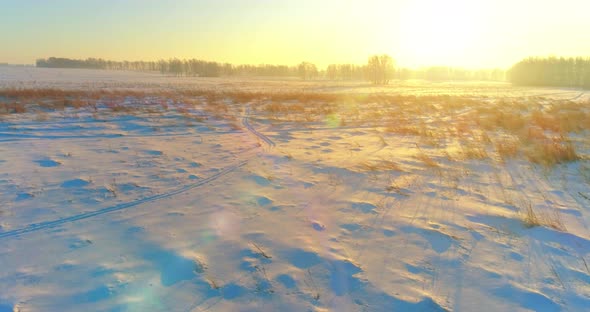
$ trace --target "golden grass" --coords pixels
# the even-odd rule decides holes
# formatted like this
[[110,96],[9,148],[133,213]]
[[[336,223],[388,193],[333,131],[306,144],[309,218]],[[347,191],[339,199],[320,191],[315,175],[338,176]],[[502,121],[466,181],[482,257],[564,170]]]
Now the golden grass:
[[399,164],[393,161],[387,160],[381,160],[379,161],[369,161],[361,163],[359,166],[360,169],[365,172],[388,171],[399,171],[399,172],[403,171]]
[[549,167],[558,164],[575,161],[580,159],[579,155],[578,155],[572,142],[568,139],[562,136],[537,142],[530,147],[527,154],[528,158],[531,162],[544,165]]
[[548,227],[560,231],[566,231],[566,228],[564,224],[558,211],[553,209],[550,213],[536,212],[531,203],[529,202],[524,208],[521,212],[522,220],[523,225],[527,228],[531,228],[535,227],[542,226]]
[[531,228],[539,226],[543,225],[542,224],[539,219],[532,206],[531,203],[527,203],[529,204],[524,208],[524,211],[521,211],[522,215],[522,219],[523,225],[527,228]]
[[386,125],[385,132],[392,133],[400,135],[409,136],[419,136],[423,134],[424,133],[418,126],[406,124],[395,122],[390,122]]
[[3,114],[20,114],[25,113],[27,112],[27,108],[24,104],[17,102],[12,102],[8,103],[0,103],[0,113]]
[[488,158],[488,154],[485,148],[485,146],[474,144],[469,144],[462,147],[462,153],[463,159],[472,159],[481,160],[487,158]]
[[417,159],[421,161],[429,168],[440,168],[440,164],[433,159],[422,151],[419,151],[419,152],[416,156]]
[[[581,159],[568,137],[571,132],[590,131],[590,109],[585,103],[544,99],[509,99],[479,98],[456,95],[426,95],[422,96],[384,93],[357,94],[311,92],[303,89],[299,91],[269,91],[261,92],[188,89],[168,90],[104,90],[20,89],[0,89],[0,114],[13,114],[26,113],[29,108],[41,108],[45,111],[60,111],[69,107],[77,109],[90,108],[97,113],[102,104],[112,111],[122,113],[145,112],[161,114],[174,108],[184,118],[201,121],[207,117],[192,116],[186,107],[199,107],[212,117],[225,119],[242,114],[244,104],[249,104],[256,113],[276,120],[302,122],[325,122],[334,127],[343,126],[375,126],[390,134],[414,137],[415,142],[427,146],[442,147],[449,142],[463,142],[463,159],[486,159],[489,150],[495,150],[501,159],[524,157],[534,162],[550,166],[556,164]],[[438,165],[421,152],[418,157],[429,167]],[[231,121],[237,131],[239,125]],[[125,104],[130,100],[132,105]]]
[[531,123],[537,126],[541,129],[556,132],[561,132],[561,127],[560,123],[558,119],[555,115],[551,115],[538,110],[536,110],[531,113]]
[[501,159],[504,161],[508,159],[514,158],[518,155],[519,151],[519,142],[517,139],[504,137],[496,141],[494,144],[495,149]]

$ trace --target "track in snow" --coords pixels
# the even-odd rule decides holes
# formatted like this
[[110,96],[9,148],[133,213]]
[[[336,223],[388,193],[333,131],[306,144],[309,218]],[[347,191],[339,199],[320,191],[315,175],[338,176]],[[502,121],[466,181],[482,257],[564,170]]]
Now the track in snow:
[[252,127],[249,123],[248,118],[250,114],[250,107],[247,107],[246,115],[243,117],[242,122],[245,127],[252,133],[269,145],[272,149],[276,144],[270,139],[266,136],[262,134]]
[[[69,139],[67,140],[76,139],[86,139],[84,140],[96,139],[128,138],[159,137],[171,137],[190,136],[194,136],[194,133],[181,133],[159,134],[152,134],[146,135],[134,134],[130,135],[118,134],[107,134],[85,135],[46,135],[26,134],[16,133],[0,132],[0,142],[9,142],[29,140],[48,140]],[[223,132],[215,132],[219,134]]]
[[39,223],[31,224],[25,227],[0,233],[0,239],[17,236],[37,231],[56,227],[65,224],[74,222],[109,213],[126,209],[145,203],[168,198],[209,183],[245,165],[248,161],[243,161],[235,165],[226,168],[215,174],[195,183],[187,185],[173,191],[161,194],[151,196],[141,199],[97,210],[59,219],[51,221],[47,221]]

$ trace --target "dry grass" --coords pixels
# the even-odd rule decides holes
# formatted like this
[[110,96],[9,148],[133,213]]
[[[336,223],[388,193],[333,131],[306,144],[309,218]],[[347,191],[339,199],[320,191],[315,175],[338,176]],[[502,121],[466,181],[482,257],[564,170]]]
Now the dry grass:
[[401,122],[395,122],[393,121],[388,123],[385,129],[385,132],[392,133],[400,135],[409,136],[419,136],[423,134],[424,133],[418,126],[407,124],[409,123]]
[[549,227],[559,231],[565,232],[567,230],[564,224],[558,211],[556,210],[552,210],[552,214],[544,216],[544,224]]
[[309,122],[323,120],[326,116],[333,115],[337,110],[336,105],[327,103],[321,104],[317,103],[307,105],[303,103],[290,101],[288,102],[274,102],[274,101],[260,107],[257,107],[257,111],[270,115],[272,119],[279,120],[304,121]]
[[557,164],[565,163],[579,160],[580,158],[577,153],[573,144],[570,140],[562,136],[553,138],[537,142],[530,147],[527,154],[528,159],[533,163],[540,164],[550,167]]
[[388,171],[397,171],[401,172],[403,171],[399,164],[395,162],[388,160],[381,160],[379,161],[375,161],[371,162],[369,161],[361,163],[359,166],[360,169],[365,172]]
[[0,114],[19,114],[26,113],[28,110],[26,105],[18,102],[12,102],[8,103],[0,103]]
[[531,203],[529,202],[527,206],[524,209],[524,211],[521,211],[522,215],[522,219],[523,225],[527,228],[531,228],[539,226],[543,225],[542,224],[537,216],[537,215],[534,210]]
[[527,228],[531,228],[539,226],[543,226],[551,228],[560,231],[566,231],[566,228],[564,224],[558,211],[553,209],[550,213],[536,212],[531,203],[530,202],[525,206],[524,211],[521,210],[522,217],[522,221],[523,225]]
[[498,140],[494,143],[495,148],[500,158],[504,161],[508,159],[514,158],[518,155],[519,151],[519,140],[512,138],[505,137]]
[[240,131],[244,128],[239,123],[235,122],[230,122],[229,125],[230,129],[234,131]]
[[487,158],[488,158],[488,154],[484,146],[472,143],[462,146],[462,153],[463,159],[472,159],[481,160]]
[[561,132],[561,128],[559,120],[554,115],[550,115],[538,110],[536,110],[531,113],[531,124],[535,125],[539,127],[544,130],[555,132]]
[[490,131],[496,131],[500,129],[512,133],[518,132],[526,126],[527,120],[525,116],[520,112],[516,113],[507,111],[498,107],[479,107],[476,122],[482,129]]
[[546,131],[538,127],[533,126],[519,132],[518,135],[521,141],[525,144],[529,144],[537,142],[546,140],[548,139]]
[[429,168],[440,168],[440,164],[437,162],[432,158],[423,152],[421,150],[416,156],[417,159],[421,161]]
[[[534,162],[550,166],[555,164],[578,160],[579,156],[567,137],[570,133],[590,130],[590,109],[583,103],[545,99],[508,99],[480,98],[457,95],[426,95],[422,96],[378,93],[368,94],[355,94],[312,92],[306,90],[257,92],[177,89],[179,90],[104,90],[20,89],[0,89],[0,114],[13,114],[26,113],[29,108],[39,107],[46,111],[58,111],[69,107],[77,109],[89,108],[97,114],[103,104],[112,111],[122,113],[146,112],[158,114],[174,109],[189,121],[203,121],[206,117],[192,115],[186,107],[200,107],[208,116],[220,119],[230,119],[242,113],[244,104],[250,104],[256,113],[275,120],[301,122],[323,122],[333,127],[352,126],[374,126],[390,134],[414,137],[415,141],[423,146],[443,147],[450,142],[463,142],[462,158],[481,160],[488,158],[487,151],[495,150],[501,159],[524,157]],[[420,152],[418,158],[431,168],[439,165],[429,157]],[[239,125],[229,120],[233,129],[238,130]]]
[[191,113],[188,108],[184,107],[180,107],[176,108],[177,112],[181,115],[186,119],[191,121],[202,122],[206,120],[206,117]]

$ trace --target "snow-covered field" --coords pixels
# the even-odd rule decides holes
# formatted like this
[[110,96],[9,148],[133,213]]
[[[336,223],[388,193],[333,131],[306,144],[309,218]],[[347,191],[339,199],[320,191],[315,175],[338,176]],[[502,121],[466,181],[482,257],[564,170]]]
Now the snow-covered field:
[[[579,96],[581,92],[575,89],[514,87],[507,83],[497,82],[453,82],[395,81],[385,86],[375,86],[367,83],[319,80],[315,81],[302,81],[296,78],[233,77],[223,78],[175,77],[163,76],[158,73],[78,69],[64,69],[0,66],[0,88],[58,88],[62,89],[153,90],[160,90],[164,91],[189,89],[231,91],[293,92],[378,93],[414,95],[470,95],[480,97],[504,97],[547,96],[566,99]],[[583,98],[590,99],[589,95],[584,93]]]
[[[17,102],[28,110],[0,115],[0,311],[506,311],[586,311],[590,309],[590,157],[588,95],[578,90],[513,88],[503,84],[431,83],[409,82],[379,88],[357,83],[313,82],[271,80],[175,78],[139,73],[54,69],[0,68],[0,88],[58,88],[76,90],[104,89],[160,91],[192,88],[223,91],[355,93],[350,99],[324,103],[295,98],[276,101],[263,96],[242,102],[230,97],[180,96],[175,99],[155,95],[98,99],[93,106],[49,108],[39,104],[57,99],[44,98]],[[568,146],[576,149],[575,157],[566,161]],[[0,96],[0,104],[15,100]]]

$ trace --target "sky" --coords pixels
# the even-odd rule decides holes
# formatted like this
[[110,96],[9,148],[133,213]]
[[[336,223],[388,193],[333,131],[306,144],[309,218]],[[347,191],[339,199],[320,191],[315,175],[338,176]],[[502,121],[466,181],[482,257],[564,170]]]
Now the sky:
[[530,56],[588,56],[590,52],[590,1],[585,0],[298,0],[52,0],[0,0],[0,62],[31,64],[38,58],[57,57],[80,58],[94,57],[115,60],[153,60],[173,58],[193,58],[238,64],[280,64],[293,65],[307,60],[322,67],[332,63],[364,63],[371,54],[390,54],[400,67],[415,67],[440,65],[471,68],[507,68],[521,59]]

